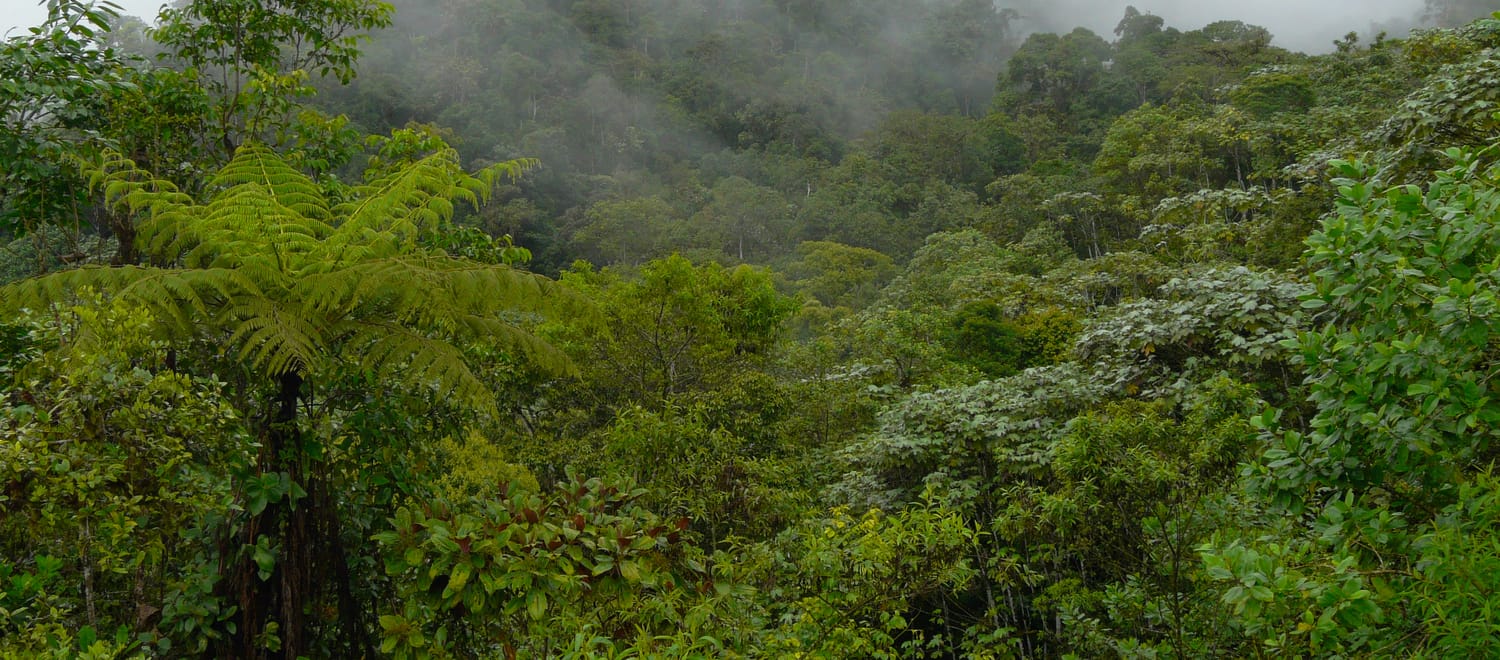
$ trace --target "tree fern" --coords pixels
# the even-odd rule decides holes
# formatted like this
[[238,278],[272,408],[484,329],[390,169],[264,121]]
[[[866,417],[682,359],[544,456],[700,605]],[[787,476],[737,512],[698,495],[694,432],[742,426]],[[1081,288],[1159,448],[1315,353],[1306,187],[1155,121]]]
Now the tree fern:
[[482,203],[499,177],[520,175],[533,161],[508,161],[469,175],[460,168],[454,151],[445,149],[358,186],[349,201],[330,205],[319,186],[263,145],[244,144],[227,165],[209,180],[209,199],[199,202],[135,167],[130,161],[112,154],[93,167],[89,178],[113,206],[137,216],[137,240],[152,266],[95,267],[57,273],[0,288],[0,307],[37,309],[68,300],[83,286],[146,306],[170,334],[181,337],[217,333],[245,366],[271,379],[291,371],[306,379],[339,362],[409,385],[439,387],[451,396],[483,406],[490,395],[472,374],[459,347],[466,342],[493,342],[557,371],[571,368],[562,354],[504,319],[517,311],[546,315],[583,306],[551,280],[502,265],[481,264],[420,247],[419,238],[450,223],[455,201]]
[[215,198],[222,198],[228,193],[241,186],[252,185],[262,187],[280,205],[309,220],[326,221],[330,215],[328,205],[316,183],[304,174],[289,165],[268,148],[258,143],[249,143],[239,148],[234,158],[208,181],[208,189],[221,191]]
[[[518,313],[548,315],[582,311],[582,302],[552,281],[502,265],[477,263],[422,246],[450,222],[456,202],[481,203],[499,177],[519,175],[532,161],[505,162],[471,175],[460,169],[456,153],[446,149],[357,185],[350,200],[331,205],[317,184],[261,145],[247,144],[209,181],[206,200],[195,200],[115,154],[92,167],[89,180],[111,205],[135,218],[136,240],[149,266],[92,267],[54,273],[0,288],[0,310],[40,309],[82,299],[85,288],[148,309],[166,338],[204,338],[224,345],[224,354],[263,381],[263,451],[259,472],[306,484],[305,492],[319,492],[315,456],[303,449],[297,416],[305,384],[355,370],[395,388],[438,391],[447,400],[490,409],[493,396],[468,364],[468,346],[487,343],[561,372],[572,368],[561,353],[512,322]],[[270,577],[243,551],[221,585],[221,595],[235,599],[236,620],[217,655],[250,657],[261,653],[260,640],[276,619],[287,655],[296,656],[307,627],[303,590],[330,578],[315,571],[313,549],[338,538],[337,517],[324,497],[296,506],[288,497],[253,514],[229,547],[255,547],[266,535],[279,536],[280,555]],[[312,529],[312,520],[335,531],[327,538],[311,538],[291,530]]]

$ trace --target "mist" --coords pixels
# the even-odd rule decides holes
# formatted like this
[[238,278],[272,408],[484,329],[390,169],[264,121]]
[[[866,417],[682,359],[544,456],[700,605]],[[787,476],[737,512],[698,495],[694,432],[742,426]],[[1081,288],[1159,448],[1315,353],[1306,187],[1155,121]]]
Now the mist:
[[[1162,16],[1169,26],[1188,31],[1218,20],[1238,20],[1268,28],[1275,36],[1274,44],[1293,50],[1316,53],[1332,51],[1332,42],[1353,30],[1365,33],[1394,27],[1403,30],[1417,24],[1424,0],[1323,0],[1319,3],[1300,0],[1259,0],[1255,2],[1216,0],[1051,0],[1042,7],[1022,10],[1026,25],[1033,31],[1067,31],[1080,25],[1108,38],[1127,6],[1133,5],[1143,12]],[[0,6],[7,10],[0,20],[0,33],[37,25],[46,18],[45,4],[29,0],[0,0]],[[159,0],[117,0],[124,14],[138,16],[150,24],[163,3]],[[995,0],[998,7],[1028,4],[1012,0]]]
[[1259,0],[1251,2],[1219,0],[1053,0],[1044,7],[1024,14],[1030,28],[1036,31],[1064,31],[1081,25],[1108,39],[1127,6],[1133,5],[1142,12],[1161,16],[1169,26],[1184,30],[1198,29],[1209,23],[1225,20],[1237,20],[1267,28],[1275,36],[1273,44],[1292,50],[1313,53],[1331,52],[1333,41],[1352,31],[1367,33],[1395,26],[1409,27],[1415,25],[1424,5],[1423,0]]

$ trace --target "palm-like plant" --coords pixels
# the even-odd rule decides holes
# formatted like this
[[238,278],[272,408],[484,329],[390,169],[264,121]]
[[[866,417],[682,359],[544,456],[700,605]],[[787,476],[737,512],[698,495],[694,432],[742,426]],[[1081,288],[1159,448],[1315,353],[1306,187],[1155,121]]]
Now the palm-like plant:
[[[208,184],[206,201],[199,201],[115,156],[90,169],[92,184],[103,189],[106,202],[137,217],[137,240],[150,265],[91,267],[54,273],[0,288],[0,310],[40,309],[72,299],[83,287],[150,310],[167,339],[208,339],[227,347],[224,353],[264,383],[262,473],[286,475],[292,483],[305,482],[311,457],[301,449],[298,407],[307,381],[353,368],[399,388],[432,388],[446,398],[483,409],[493,406],[493,397],[466,361],[464,348],[472,343],[493,343],[557,371],[571,368],[562,354],[513,323],[517,312],[553,315],[580,308],[576,298],[550,280],[506,266],[455,257],[425,245],[451,220],[455,201],[481,202],[499,177],[516,177],[533,162],[511,160],[468,175],[458,165],[456,153],[446,148],[353,188],[346,201],[331,204],[318,185],[262,145],[246,144]],[[246,656],[263,652],[254,643],[269,616],[278,620],[282,654],[293,657],[304,648],[301,596],[314,586],[314,544],[305,530],[333,517],[328,498],[314,497],[294,508],[289,497],[247,522],[241,541],[252,546],[263,533],[279,537],[282,554],[268,584],[256,583],[251,562],[226,581],[240,608],[231,654]]]

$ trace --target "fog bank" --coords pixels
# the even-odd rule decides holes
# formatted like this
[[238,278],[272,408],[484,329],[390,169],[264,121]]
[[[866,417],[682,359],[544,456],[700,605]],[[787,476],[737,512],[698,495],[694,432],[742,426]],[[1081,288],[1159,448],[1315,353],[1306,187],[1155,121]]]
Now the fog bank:
[[[1128,5],[1133,5],[1141,11],[1164,17],[1167,26],[1185,30],[1197,29],[1209,23],[1222,20],[1237,20],[1265,27],[1273,33],[1275,45],[1294,50],[1318,53],[1332,51],[1332,42],[1351,31],[1367,33],[1391,26],[1409,26],[1415,23],[1424,6],[1423,0],[1236,0],[1051,0],[1026,13],[1033,30],[1063,32],[1079,24],[1111,40],[1113,30]],[[1006,0],[998,0],[997,5],[1007,5]]]

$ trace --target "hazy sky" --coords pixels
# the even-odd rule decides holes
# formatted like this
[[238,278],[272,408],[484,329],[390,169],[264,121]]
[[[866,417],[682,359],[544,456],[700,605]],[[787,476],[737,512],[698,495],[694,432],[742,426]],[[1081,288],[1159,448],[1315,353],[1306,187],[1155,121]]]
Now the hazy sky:
[[[1331,41],[1352,30],[1366,31],[1374,24],[1415,17],[1424,0],[1052,0],[1045,24],[1063,31],[1079,23],[1112,40],[1112,31],[1128,5],[1164,17],[1168,25],[1182,29],[1195,29],[1215,20],[1235,19],[1267,27],[1275,36],[1275,44],[1292,49],[1319,52],[1331,50]],[[45,16],[45,7],[36,0],[0,0],[0,33],[15,27],[37,25]],[[165,0],[116,0],[128,14],[152,20]],[[1006,5],[1005,0],[998,0],[997,4]]]
[[[46,17],[45,3],[34,0],[0,0],[0,33],[4,33],[18,27],[22,28],[34,26],[41,23]],[[125,14],[138,16],[144,18],[149,22],[157,15],[159,9],[168,0],[115,0]]]

